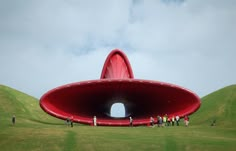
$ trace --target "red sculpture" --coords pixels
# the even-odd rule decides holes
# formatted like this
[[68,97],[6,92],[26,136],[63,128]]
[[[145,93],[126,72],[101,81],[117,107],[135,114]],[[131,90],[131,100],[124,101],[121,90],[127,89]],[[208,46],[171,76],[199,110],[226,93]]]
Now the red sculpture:
[[[144,125],[150,123],[150,116],[154,117],[167,115],[170,117],[178,115],[180,117],[191,114],[199,108],[201,103],[199,98],[196,94],[185,88],[172,84],[156,81],[138,79],[134,79],[133,72],[127,57],[122,51],[115,49],[108,56],[104,64],[101,76],[101,78],[97,80],[84,81],[65,85],[52,89],[43,95],[40,100],[40,105],[43,110],[51,115],[61,119],[66,119],[73,116],[73,121],[86,124],[92,124],[94,115],[97,117],[97,125],[124,126],[129,126],[129,116],[133,117],[133,125]],[[111,106],[117,102],[125,104],[125,117],[119,118],[111,117],[110,112]]]

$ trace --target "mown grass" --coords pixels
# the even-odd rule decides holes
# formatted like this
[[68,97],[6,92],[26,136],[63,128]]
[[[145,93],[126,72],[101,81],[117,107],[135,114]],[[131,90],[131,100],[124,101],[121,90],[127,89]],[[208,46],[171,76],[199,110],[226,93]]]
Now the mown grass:
[[72,128],[65,125],[32,124],[31,127],[24,127],[24,125],[17,125],[13,126],[9,125],[0,131],[0,145],[2,150],[20,150],[18,151],[27,150],[63,150],[67,151],[76,150],[82,150],[91,151],[96,150],[100,151],[117,150],[125,150],[129,151],[134,150],[189,150],[235,150],[236,144],[236,129],[225,129],[216,127],[194,126],[187,127],[181,126],[160,128],[156,127],[155,128],[145,127],[94,127],[77,125]]
[[[0,150],[15,151],[24,151],[28,150],[33,151],[63,151],[80,150],[93,151],[128,150],[126,151],[137,150],[184,150],[188,151],[207,150],[212,150],[216,151],[224,150],[226,151],[235,150],[236,146],[236,137],[235,118],[235,111],[230,111],[236,108],[235,107],[236,97],[235,86],[227,87],[203,98],[203,102],[199,111],[190,117],[190,127],[184,127],[182,121],[180,126],[160,128],[156,127],[152,128],[143,126],[137,127],[94,127],[77,124],[72,128],[65,125],[64,121],[56,119],[48,115],[41,110],[36,99],[13,89],[0,85]],[[11,125],[11,117],[13,113],[16,114],[16,125]],[[210,126],[211,120],[213,118],[217,118],[216,126]],[[224,110],[220,111],[218,110],[224,106]]]

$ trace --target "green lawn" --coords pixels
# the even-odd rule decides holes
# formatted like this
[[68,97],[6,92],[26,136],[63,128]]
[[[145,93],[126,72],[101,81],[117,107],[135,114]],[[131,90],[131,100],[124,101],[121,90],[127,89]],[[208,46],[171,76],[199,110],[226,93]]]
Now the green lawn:
[[80,125],[76,124],[73,128],[63,125],[32,123],[30,125],[20,124],[16,123],[14,127],[10,124],[0,124],[1,129],[0,132],[0,144],[1,150],[13,151],[38,150],[47,151],[58,150],[64,150],[68,151],[73,150],[84,150],[89,151],[98,150],[102,151],[111,150],[186,150],[192,151],[197,150],[215,150],[213,151],[222,150],[235,150],[236,144],[236,130],[229,128],[229,129],[217,127],[205,126],[190,126],[188,127],[180,126],[160,128],[156,127],[153,128],[149,127],[95,127]]
[[[38,104],[38,100],[21,92],[5,86],[0,86],[0,150],[9,151],[35,151],[58,151],[83,150],[87,151],[126,150],[136,150],[134,151],[143,150],[182,150],[180,151],[187,150],[191,151],[200,150],[215,151],[219,150],[232,151],[236,150],[236,124],[235,119],[236,114],[235,110],[236,104],[236,86],[230,86],[215,92],[203,98],[202,106],[197,112],[190,117],[190,127],[184,127],[182,122],[180,126],[156,128],[142,126],[138,127],[94,127],[76,124],[73,128],[65,126],[64,121],[51,117],[41,110]],[[16,125],[11,125],[11,118],[12,114],[16,114]],[[216,126],[210,126],[212,119],[217,119]]]

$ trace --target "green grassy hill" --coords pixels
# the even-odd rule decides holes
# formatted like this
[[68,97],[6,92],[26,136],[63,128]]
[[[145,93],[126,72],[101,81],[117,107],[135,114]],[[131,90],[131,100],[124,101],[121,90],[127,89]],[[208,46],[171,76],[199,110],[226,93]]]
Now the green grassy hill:
[[[92,151],[96,150],[100,151],[121,150],[134,151],[153,150],[163,150],[170,151],[174,150],[197,151],[199,150],[204,151],[222,151],[220,150],[234,151],[236,147],[236,142],[235,113],[236,87],[235,85],[227,87],[210,94],[202,99],[202,105],[198,112],[197,112],[190,117],[191,122],[189,127],[185,127],[182,122],[180,126],[178,126],[161,128],[155,127],[154,128],[142,126],[138,127],[100,127],[84,126],[77,124],[72,128],[65,125],[64,122],[48,115],[39,107],[38,100],[28,95],[8,87],[0,85],[0,150],[15,151],[70,151],[79,150]],[[11,125],[11,118],[14,113],[16,116],[16,125]],[[210,123],[212,119],[217,119],[216,126],[212,127],[211,128]]]
[[226,127],[230,127],[234,128],[236,124],[236,85],[231,85],[216,91],[202,98],[202,103],[200,109],[195,113],[191,116],[191,120],[194,125],[204,125],[208,126],[211,125],[212,121],[216,119],[216,124],[217,126]]
[[[226,87],[212,93],[202,98],[202,103],[200,109],[190,117],[191,119],[191,123],[195,125],[210,125],[214,119],[216,122],[217,126],[229,127],[233,127],[236,123],[236,85],[233,85]],[[37,99],[33,97],[21,92],[6,86],[0,85],[0,118],[4,120],[11,120],[12,115],[15,114],[20,121],[36,122],[47,123],[61,123],[61,120],[59,120],[46,114],[40,107]]]
[[11,118],[13,114],[17,117],[17,122],[24,123],[40,122],[43,123],[54,123],[59,121],[59,120],[46,114],[40,107],[39,105],[39,101],[35,98],[26,94],[6,86],[0,85],[0,117],[1,121],[5,121],[2,123],[9,123],[11,122]]

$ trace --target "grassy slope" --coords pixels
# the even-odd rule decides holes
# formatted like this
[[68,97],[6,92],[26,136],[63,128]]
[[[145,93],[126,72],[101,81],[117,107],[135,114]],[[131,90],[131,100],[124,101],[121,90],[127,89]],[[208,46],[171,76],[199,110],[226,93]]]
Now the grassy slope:
[[50,116],[49,116],[44,112],[40,109],[39,103],[37,99],[21,92],[6,86],[0,85],[0,119],[9,122],[6,122],[10,124],[12,115],[15,114],[18,123],[19,122],[28,123],[32,122],[36,122],[49,123],[47,122],[57,123],[60,121],[59,120]]
[[217,126],[226,127],[231,128],[229,127],[235,128],[236,122],[236,95],[236,85],[232,85],[227,87],[226,87],[212,93],[202,98],[202,104],[200,108],[196,113],[191,116],[191,121],[195,124],[200,125],[200,124],[204,125],[209,126],[215,118]]
[[[177,127],[159,128],[137,127],[133,128],[125,127],[99,127],[81,126],[76,124],[74,128],[66,127],[65,125],[61,125],[63,121],[54,118],[48,115],[41,110],[36,99],[13,89],[4,86],[0,86],[0,150],[17,150],[21,151],[30,150],[85,150],[100,150],[104,151],[109,150],[175,150],[187,150],[191,151],[198,150],[235,150],[236,145],[236,135],[235,120],[221,120],[223,115],[230,119],[236,116],[234,111],[236,96],[235,86],[231,86],[216,92],[203,98],[203,102],[200,110],[191,117],[191,125],[187,128],[183,126]],[[17,122],[15,126],[10,125],[10,120],[13,113],[17,115]],[[209,127],[209,122],[213,117],[217,119],[217,126],[213,127]]]

